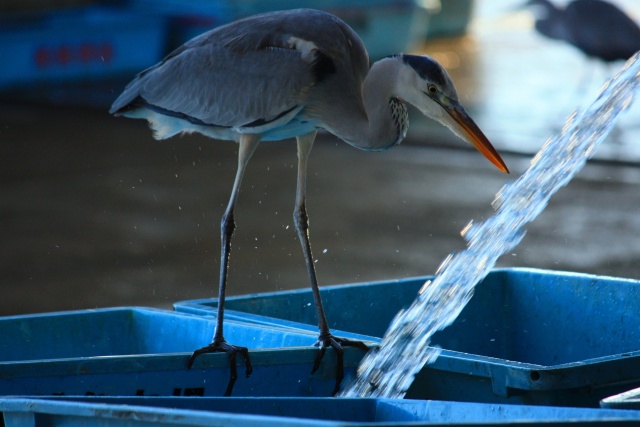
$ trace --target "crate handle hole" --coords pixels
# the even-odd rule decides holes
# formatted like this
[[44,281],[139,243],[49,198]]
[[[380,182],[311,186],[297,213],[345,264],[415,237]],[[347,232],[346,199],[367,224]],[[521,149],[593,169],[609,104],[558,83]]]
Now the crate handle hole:
[[539,381],[541,377],[541,375],[539,371],[532,371],[530,374],[530,379],[533,381]]

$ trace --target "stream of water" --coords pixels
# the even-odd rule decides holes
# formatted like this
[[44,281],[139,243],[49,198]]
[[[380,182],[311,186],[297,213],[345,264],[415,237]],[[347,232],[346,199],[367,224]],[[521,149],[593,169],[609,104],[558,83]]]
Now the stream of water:
[[640,83],[640,62],[637,54],[629,60],[618,74],[606,84],[593,104],[583,112],[570,114],[560,134],[549,139],[533,159],[529,168],[515,181],[507,184],[499,191],[493,203],[496,213],[486,221],[478,224],[471,222],[462,232],[467,242],[467,249],[451,255],[442,263],[433,281],[427,281],[410,307],[400,311],[391,323],[378,350],[367,354],[359,367],[357,377],[338,394],[343,397],[375,397],[402,398],[423,366],[437,359],[440,349],[429,345],[433,334],[451,324],[472,297],[474,288],[488,273],[499,257],[516,246],[525,235],[523,226],[532,221],[543,211],[552,195],[570,181],[592,155],[614,126],[619,115],[630,106]]

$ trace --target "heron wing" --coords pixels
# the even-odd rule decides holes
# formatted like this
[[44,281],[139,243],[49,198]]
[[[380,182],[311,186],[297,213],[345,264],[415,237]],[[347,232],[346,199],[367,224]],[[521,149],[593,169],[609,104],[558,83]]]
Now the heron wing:
[[[305,27],[287,14],[278,13],[258,16],[239,21],[220,27],[191,40],[166,57],[162,62],[138,75],[113,105],[111,111],[116,113],[135,103],[140,98],[153,107],[210,125],[233,127],[240,127],[256,123],[264,124],[305,103],[308,91],[335,70],[334,62],[336,55],[340,56],[341,40],[335,40],[334,34],[327,34],[327,28],[319,32],[317,27],[323,23],[315,19]],[[317,34],[323,34],[323,41],[317,41]],[[326,14],[320,14],[323,19],[334,16]],[[336,27],[333,32],[337,32],[344,36]]]

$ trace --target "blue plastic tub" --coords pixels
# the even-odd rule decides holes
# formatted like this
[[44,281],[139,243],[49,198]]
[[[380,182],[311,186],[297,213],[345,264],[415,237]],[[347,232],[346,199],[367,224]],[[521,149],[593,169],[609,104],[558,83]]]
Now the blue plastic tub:
[[[225,354],[210,354],[199,356],[191,370],[186,370],[187,360],[192,351],[209,343],[214,333],[214,321],[210,318],[154,309],[128,307],[0,318],[0,395],[119,395],[123,396],[146,395],[190,395],[219,396],[223,394],[229,377],[228,359]],[[225,323],[225,337],[229,342],[249,347],[254,369],[253,375],[245,380],[242,357],[238,358],[239,377],[232,392],[237,396],[330,396],[335,383],[335,354],[327,353],[318,373],[310,374],[317,351],[313,345],[317,338],[315,333],[263,326],[230,320]],[[353,376],[363,352],[348,350],[345,360],[347,376]]]
[[[504,269],[491,272],[477,288],[474,296],[453,325],[433,336],[432,343],[444,349],[437,361],[422,370],[406,397],[430,399],[574,406],[598,406],[600,399],[640,385],[640,281],[572,273],[527,269]],[[328,287],[321,290],[330,326],[336,329],[380,338],[397,312],[412,302],[420,288],[429,277]],[[300,290],[233,297],[228,298],[226,307],[239,319],[258,323],[280,321],[283,326],[305,329],[315,328],[316,321],[311,290]],[[204,315],[214,314],[217,303],[214,299],[175,303],[175,310]]]
[[440,1],[440,11],[432,17],[430,21],[426,39],[432,39],[444,37],[456,37],[464,35],[467,31],[473,16],[474,4],[474,0],[458,0],[454,1]]
[[640,413],[632,411],[586,408],[573,408],[429,401],[378,399],[284,398],[103,398],[74,398],[61,399],[7,398],[0,399],[0,411],[4,412],[5,426],[10,427],[63,426],[228,426],[241,427],[300,426],[408,426],[517,425],[540,426],[566,425],[577,426],[598,424],[603,425],[634,425],[640,422]]
[[608,397],[604,399],[600,402],[600,406],[604,408],[621,409],[629,409],[640,410],[640,388],[636,388],[613,396]]
[[22,88],[36,84],[52,84],[64,82],[79,83],[132,75],[160,60],[163,55],[166,34],[165,21],[162,17],[154,15],[142,15],[121,9],[102,7],[91,7],[71,10],[31,14],[17,13],[4,15],[0,19],[0,90]]

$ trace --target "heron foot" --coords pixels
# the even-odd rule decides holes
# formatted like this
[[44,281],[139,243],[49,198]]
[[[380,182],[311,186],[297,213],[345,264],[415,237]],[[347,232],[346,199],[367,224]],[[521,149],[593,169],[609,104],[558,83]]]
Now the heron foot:
[[315,359],[312,374],[317,371],[328,347],[333,347],[336,352],[337,357],[336,380],[335,387],[331,395],[336,395],[340,388],[344,375],[344,352],[343,347],[355,347],[360,349],[365,352],[369,351],[369,347],[361,341],[347,339],[333,336],[331,333],[322,333],[315,345],[319,347],[319,351]]
[[244,347],[228,344],[224,339],[219,341],[215,340],[210,344],[194,351],[190,357],[187,364],[187,369],[191,368],[196,358],[201,354],[223,352],[227,353],[229,359],[230,369],[230,377],[224,396],[231,396],[233,387],[238,376],[236,360],[239,353],[245,360],[246,377],[248,378],[251,374],[253,370],[250,359],[248,349]]

